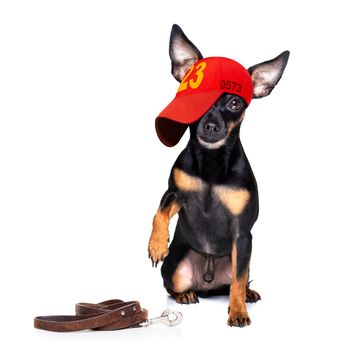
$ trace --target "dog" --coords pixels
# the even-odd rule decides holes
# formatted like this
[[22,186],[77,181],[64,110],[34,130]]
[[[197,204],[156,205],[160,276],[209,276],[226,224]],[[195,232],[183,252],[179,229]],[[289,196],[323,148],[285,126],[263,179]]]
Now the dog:
[[[188,126],[190,130],[190,138],[186,147],[180,154],[171,170],[168,189],[163,196],[153,220],[153,229],[149,240],[148,251],[153,267],[163,260],[161,271],[165,289],[180,304],[198,303],[198,296],[202,297],[221,294],[229,294],[228,325],[242,327],[249,325],[251,321],[246,308],[246,302],[256,302],[261,299],[259,293],[249,288],[249,267],[252,248],[252,239],[251,230],[258,216],[259,206],[257,184],[240,140],[240,128],[246,109],[252,98],[261,98],[269,95],[280,79],[288,62],[289,51],[285,51],[273,59],[253,66],[247,70],[234,61],[218,57],[204,59],[197,47],[189,40],[177,24],[172,27],[169,49],[172,66],[172,74],[180,84],[176,99],[156,118],[156,127],[159,138],[167,146],[176,145]],[[173,239],[169,247],[169,220],[178,213],[178,220]]]

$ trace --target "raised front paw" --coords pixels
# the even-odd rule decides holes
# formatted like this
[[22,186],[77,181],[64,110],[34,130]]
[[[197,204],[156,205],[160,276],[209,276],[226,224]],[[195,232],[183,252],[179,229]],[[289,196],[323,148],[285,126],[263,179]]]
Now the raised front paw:
[[230,310],[230,307],[229,310],[229,317],[227,323],[230,326],[241,327],[241,328],[251,324],[251,321],[246,310]]
[[163,261],[168,254],[169,253],[167,240],[158,240],[150,238],[148,249],[149,255],[149,257],[152,261],[152,265],[153,267],[157,267],[157,266],[160,261]]

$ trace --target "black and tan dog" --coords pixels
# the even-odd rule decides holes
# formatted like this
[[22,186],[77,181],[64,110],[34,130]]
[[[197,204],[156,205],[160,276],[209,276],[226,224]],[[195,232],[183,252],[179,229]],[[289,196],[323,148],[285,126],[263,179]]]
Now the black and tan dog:
[[[148,250],[153,265],[157,266],[159,262],[164,260],[161,270],[165,288],[179,303],[198,303],[198,297],[225,293],[229,294],[229,325],[243,327],[251,323],[246,307],[246,302],[257,302],[260,298],[259,294],[249,288],[249,268],[252,246],[251,229],[258,216],[258,194],[256,181],[240,140],[239,134],[247,103],[239,94],[227,93],[222,94],[199,120],[189,125],[190,131],[190,140],[176,161],[171,171],[168,189],[161,200],[160,206],[153,220],[153,229],[149,242]],[[276,58],[254,66],[248,69],[252,83],[252,98],[259,98],[269,95],[281,77],[288,60],[289,52],[285,51]],[[202,57],[201,53],[185,35],[178,25],[173,25],[170,41],[170,54],[172,65],[172,73],[177,80],[181,81],[190,67]],[[169,235],[169,221],[178,212],[178,220],[173,240],[168,249]]]

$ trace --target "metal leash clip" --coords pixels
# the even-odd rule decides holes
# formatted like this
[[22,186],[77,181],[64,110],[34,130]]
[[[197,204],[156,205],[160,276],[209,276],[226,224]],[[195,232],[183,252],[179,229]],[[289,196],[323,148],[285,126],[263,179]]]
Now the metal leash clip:
[[183,318],[183,316],[181,312],[170,310],[172,309],[167,309],[165,310],[164,310],[160,317],[152,318],[148,320],[141,323],[140,322],[140,326],[145,327],[147,327],[158,323],[162,323],[167,325],[170,326],[175,326],[181,323]]

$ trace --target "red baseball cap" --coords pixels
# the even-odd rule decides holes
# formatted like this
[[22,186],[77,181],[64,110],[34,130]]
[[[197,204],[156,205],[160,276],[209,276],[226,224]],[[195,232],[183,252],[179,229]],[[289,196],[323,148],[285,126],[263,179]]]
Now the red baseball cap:
[[232,59],[221,57],[210,57],[199,60],[189,69],[181,82],[176,95],[172,102],[162,111],[156,119],[155,123],[157,135],[164,145],[171,147],[177,144],[189,125],[202,117],[224,92],[238,95],[244,99],[248,106],[251,101],[253,93],[253,83],[249,72],[240,64]]

